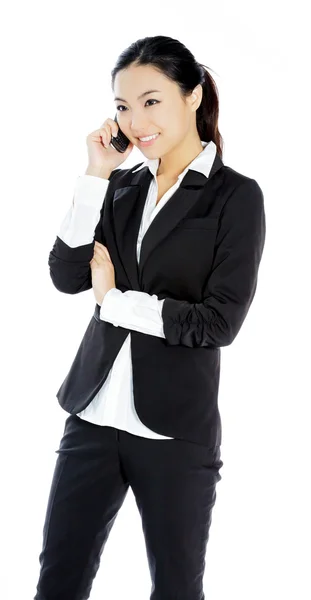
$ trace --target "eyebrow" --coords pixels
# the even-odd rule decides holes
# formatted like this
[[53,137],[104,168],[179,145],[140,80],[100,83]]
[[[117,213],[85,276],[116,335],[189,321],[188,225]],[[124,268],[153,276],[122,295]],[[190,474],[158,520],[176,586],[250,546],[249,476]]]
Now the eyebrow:
[[[160,92],[160,90],[149,90],[145,92],[139,96],[138,95],[138,99],[139,99],[151,93],[158,92]],[[119,97],[115,97],[114,100],[117,101],[115,100],[127,102],[126,100]]]

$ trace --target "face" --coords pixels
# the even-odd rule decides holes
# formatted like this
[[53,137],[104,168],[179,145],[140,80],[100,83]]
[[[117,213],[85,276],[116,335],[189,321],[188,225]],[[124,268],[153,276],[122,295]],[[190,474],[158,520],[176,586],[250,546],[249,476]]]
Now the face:
[[[196,125],[196,110],[201,101],[201,85],[195,88],[195,93],[185,99],[181,96],[178,85],[151,66],[147,65],[141,66],[132,66],[118,72],[115,79],[114,90],[115,104],[118,123],[121,129],[134,145],[138,147],[143,154],[150,158],[155,158],[163,156],[182,143],[187,143],[188,137],[193,140],[194,136],[198,136]],[[158,137],[149,145],[144,145],[138,138],[159,133]]]

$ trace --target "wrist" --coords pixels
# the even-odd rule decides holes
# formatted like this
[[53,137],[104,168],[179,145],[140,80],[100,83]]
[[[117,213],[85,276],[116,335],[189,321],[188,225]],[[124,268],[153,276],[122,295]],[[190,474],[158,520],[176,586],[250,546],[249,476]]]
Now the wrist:
[[97,177],[100,177],[104,179],[109,179],[109,178],[111,174],[111,170],[106,167],[98,167],[88,166],[85,172],[85,175],[89,175]]
[[102,305],[104,299],[107,293],[108,293],[112,290],[115,290],[116,288],[117,287],[114,286],[110,287],[110,288],[106,290],[104,294],[102,294],[101,299],[101,304],[99,305]]

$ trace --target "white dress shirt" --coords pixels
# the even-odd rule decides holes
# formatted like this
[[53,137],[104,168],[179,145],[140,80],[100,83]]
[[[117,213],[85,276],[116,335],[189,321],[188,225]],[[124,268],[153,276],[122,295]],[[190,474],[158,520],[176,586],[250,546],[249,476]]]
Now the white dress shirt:
[[[142,423],[137,414],[134,405],[130,332],[122,346],[104,383],[89,405],[76,416],[98,425],[114,427],[142,437],[156,439],[174,439],[151,430]],[[157,296],[143,292],[131,290],[125,292],[113,287],[106,294],[100,309],[100,318],[113,324],[154,336],[164,337],[162,316],[162,306],[165,299],[159,300]],[[57,234],[68,246],[75,247],[92,243],[94,239],[95,229],[98,223],[109,180],[89,175],[84,175],[77,178],[73,201]],[[165,193],[157,204],[158,188],[156,176],[160,159],[147,159],[135,172],[147,166],[154,176],[150,183],[140,226],[137,242],[137,260],[139,261],[141,244],[145,233],[154,218],[179,186],[188,169],[199,171],[208,177],[217,151],[216,145],[212,142],[201,141],[203,150],[185,169],[179,176],[177,182]]]

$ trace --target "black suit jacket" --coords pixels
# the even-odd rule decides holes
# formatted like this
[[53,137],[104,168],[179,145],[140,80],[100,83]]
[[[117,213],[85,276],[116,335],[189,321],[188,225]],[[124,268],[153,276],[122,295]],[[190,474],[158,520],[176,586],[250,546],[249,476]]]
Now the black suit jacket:
[[[213,449],[221,443],[221,421],[217,403],[220,369],[220,348],[231,344],[238,333],[250,307],[256,290],[258,271],[265,240],[265,215],[263,194],[257,182],[225,165],[217,153],[209,177],[191,169],[187,172],[178,188],[152,221],[143,238],[139,264],[136,257],[136,243],[144,206],[152,176],[148,166],[133,174],[140,163],[129,169],[115,169],[112,173],[94,238],[107,247],[115,269],[116,287],[122,291],[135,290],[157,295],[159,299],[165,298],[162,311],[165,339],[120,327],[99,319],[100,307],[97,303],[71,367],[57,394],[58,402],[67,413],[76,414],[86,408],[103,384],[126,337],[131,332],[134,401],[138,416],[145,425],[159,434],[203,444]],[[92,288],[90,261],[93,256],[95,242],[72,249],[57,236],[48,261],[53,284],[60,292],[75,294]]]

